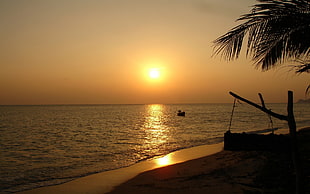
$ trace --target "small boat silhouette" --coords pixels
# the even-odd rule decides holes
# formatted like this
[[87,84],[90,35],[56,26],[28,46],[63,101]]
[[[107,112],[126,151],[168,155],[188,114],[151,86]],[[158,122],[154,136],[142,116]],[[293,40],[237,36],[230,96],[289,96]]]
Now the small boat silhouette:
[[177,114],[177,116],[185,116],[185,112],[180,110],[179,110]]

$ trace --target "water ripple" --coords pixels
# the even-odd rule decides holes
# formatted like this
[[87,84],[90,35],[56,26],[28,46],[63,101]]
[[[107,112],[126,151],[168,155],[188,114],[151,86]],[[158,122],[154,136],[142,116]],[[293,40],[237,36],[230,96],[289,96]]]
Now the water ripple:
[[[222,140],[223,133],[227,130],[231,111],[231,104],[183,104],[181,105],[118,105],[74,106],[0,106],[0,147],[1,151],[0,172],[0,193],[14,192],[46,185],[58,184],[79,177],[94,173],[128,166],[140,161],[169,153],[176,150],[200,145],[217,143]],[[266,115],[247,106],[238,105],[233,120],[232,130],[238,132],[255,130],[267,128],[269,119]],[[310,105],[304,104],[295,106],[296,121],[299,126],[310,126]],[[286,104],[271,104],[273,110],[282,112],[286,110]],[[286,128],[286,123],[279,121],[274,121],[275,127]],[[176,114],[179,109],[186,111],[186,117],[177,117]]]

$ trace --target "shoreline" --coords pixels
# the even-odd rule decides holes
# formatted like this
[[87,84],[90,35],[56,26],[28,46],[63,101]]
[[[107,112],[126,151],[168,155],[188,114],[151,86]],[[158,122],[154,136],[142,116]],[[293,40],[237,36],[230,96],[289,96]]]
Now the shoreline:
[[71,181],[57,185],[46,186],[24,191],[19,192],[17,193],[24,194],[49,193],[91,193],[106,193],[111,191],[117,186],[133,178],[141,173],[155,169],[176,164],[203,157],[207,157],[223,150],[223,141],[221,143],[206,145],[197,146],[176,151],[159,158],[142,161],[130,166],[109,171],[102,172],[75,179]]
[[177,194],[196,193],[209,193],[213,194],[228,193],[244,193],[244,191],[251,191],[259,193],[259,189],[254,188],[253,183],[258,172],[262,169],[265,162],[265,157],[260,152],[252,151],[226,151],[224,150],[213,155],[200,158],[177,164],[156,169],[144,172],[120,185],[116,187],[110,192],[108,194],[132,193],[169,194],[173,193]]
[[[118,189],[124,185],[140,176],[142,174],[151,172],[166,168],[170,168],[197,160],[204,160],[206,159],[216,163],[214,158],[220,158],[216,155],[221,155],[220,160],[228,160],[224,155],[233,156],[235,152],[225,151],[223,149],[224,143],[220,142],[222,143],[198,146],[197,146],[176,151],[159,158],[144,161],[140,162],[128,167],[98,173],[75,179],[71,181],[57,185],[47,186],[37,188],[20,192],[18,193],[30,193],[28,194],[37,193],[109,193],[115,193],[115,189]],[[275,133],[287,133],[289,129],[280,129]],[[231,158],[233,161],[237,157],[243,158],[248,156],[241,154]],[[220,168],[220,166],[214,166],[211,168]],[[192,165],[186,167],[188,168],[192,168]]]

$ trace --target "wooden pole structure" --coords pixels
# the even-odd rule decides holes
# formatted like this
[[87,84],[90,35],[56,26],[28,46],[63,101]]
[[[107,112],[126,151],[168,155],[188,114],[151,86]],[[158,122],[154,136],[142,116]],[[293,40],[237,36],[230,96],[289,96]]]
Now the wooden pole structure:
[[243,98],[232,92],[229,92],[229,94],[238,99],[248,104],[253,106],[258,109],[278,119],[287,121],[288,122],[290,138],[291,140],[291,148],[292,158],[295,170],[296,176],[296,194],[299,194],[303,192],[302,185],[303,180],[301,168],[301,164],[297,145],[296,132],[296,124],[293,111],[293,92],[288,90],[287,116],[276,113],[266,108],[263,98],[261,94],[259,94],[260,99],[262,103],[262,106],[259,105],[244,98]]
[[233,113],[234,115],[234,110],[236,106],[236,98],[234,98],[234,101],[232,110],[230,120],[228,131],[230,132],[231,127],[232,123]]
[[292,158],[295,170],[296,176],[296,194],[303,193],[303,189],[302,187],[303,183],[303,179],[301,167],[301,163],[299,153],[297,144],[296,129],[296,124],[293,111],[293,93],[292,91],[288,91],[288,95],[287,112],[288,113],[287,120],[289,128],[289,131],[291,139],[291,146]]
[[[259,97],[260,97],[261,103],[263,108],[266,108],[265,103],[263,97],[261,93],[258,93]],[[272,119],[270,114],[267,114],[269,118],[271,125],[272,126],[270,126],[272,130],[272,134],[274,134],[274,131]]]
[[259,105],[244,98],[243,98],[232,92],[229,92],[229,94],[238,99],[244,102],[253,106],[258,109],[259,109],[264,112],[272,116],[281,120],[286,120],[287,122],[287,116],[275,113],[276,112],[273,112],[265,107]]

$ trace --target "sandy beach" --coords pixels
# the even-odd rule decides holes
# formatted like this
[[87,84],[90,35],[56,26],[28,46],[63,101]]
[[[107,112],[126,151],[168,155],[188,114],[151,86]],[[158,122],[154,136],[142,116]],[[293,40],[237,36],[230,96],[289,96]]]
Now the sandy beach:
[[[21,193],[108,193],[112,194],[123,193],[214,193],[294,193],[295,189],[295,180],[290,152],[284,151],[271,152],[265,151],[221,151],[223,144],[204,146],[178,151],[167,156],[155,160],[147,161],[125,168],[107,172],[100,173],[77,179],[73,181],[63,184],[54,186],[44,187],[28,191]],[[309,166],[310,153],[309,149],[310,127],[299,131],[298,136],[300,144],[300,150],[302,157],[303,170],[305,174],[304,187],[307,193],[309,190],[310,164]],[[175,164],[169,166],[169,162]],[[165,159],[170,158],[168,163]],[[191,157],[198,159],[190,159]]]
[[222,152],[206,157],[190,161],[183,163],[165,167],[143,173],[131,180],[117,187],[112,193],[138,193],[242,193],[247,190],[255,191],[259,191],[259,188],[255,188],[254,180],[259,171],[261,171],[266,160],[266,157],[256,152],[240,152],[222,151]]
[[[250,151],[222,151],[216,154],[178,164],[149,171],[141,174],[115,188],[111,193],[115,194],[120,193],[210,193],[214,194],[219,193],[295,193],[295,179],[291,161],[291,156],[289,152],[276,152]],[[303,185],[305,193],[309,193],[309,162],[310,156],[309,152],[310,148],[308,141],[310,136],[310,128],[299,131],[300,149],[305,179]]]

